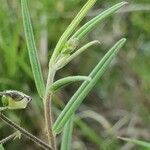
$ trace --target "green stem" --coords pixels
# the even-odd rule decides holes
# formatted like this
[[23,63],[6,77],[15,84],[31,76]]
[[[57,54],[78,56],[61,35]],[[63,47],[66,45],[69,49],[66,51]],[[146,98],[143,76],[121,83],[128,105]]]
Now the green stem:
[[30,133],[23,128],[18,125],[17,124],[13,122],[4,115],[5,114],[0,113],[0,118],[7,124],[13,128],[19,131],[25,136],[32,141],[36,143],[45,149],[49,150],[53,150],[48,144],[44,142],[40,139]]
[[44,106],[45,122],[46,130],[48,141],[48,143],[52,146],[53,150],[57,150],[56,145],[56,140],[54,134],[53,136],[52,128],[53,122],[52,107],[51,102],[52,96],[52,92],[49,91],[50,84],[51,86],[53,83],[54,78],[55,74],[55,70],[53,68],[49,67],[49,72],[47,82],[45,95],[44,100]]

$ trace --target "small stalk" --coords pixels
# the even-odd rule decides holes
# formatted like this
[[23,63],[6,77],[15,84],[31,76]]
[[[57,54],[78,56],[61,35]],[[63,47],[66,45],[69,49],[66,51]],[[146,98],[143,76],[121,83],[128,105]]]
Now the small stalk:
[[12,134],[8,136],[0,141],[0,144],[3,144],[11,140],[15,139],[15,137],[20,137],[20,133],[21,132],[17,131]]
[[25,136],[32,141],[36,143],[45,149],[49,150],[53,150],[48,144],[44,142],[40,139],[30,133],[23,128],[18,125],[6,117],[4,114],[0,113],[0,118],[7,124],[11,127],[19,131]]

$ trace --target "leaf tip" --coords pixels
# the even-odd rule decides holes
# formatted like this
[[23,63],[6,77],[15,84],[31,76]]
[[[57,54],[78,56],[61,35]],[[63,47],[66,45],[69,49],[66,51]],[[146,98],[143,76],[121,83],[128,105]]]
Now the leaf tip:
[[118,136],[117,135],[117,139],[124,140],[122,141],[127,141],[127,138],[122,137]]
[[121,41],[121,42],[125,43],[127,39],[126,38],[122,38]]
[[126,5],[130,3],[126,1],[123,1],[124,5]]
[[94,44],[101,44],[101,42],[97,40],[93,41],[96,43]]

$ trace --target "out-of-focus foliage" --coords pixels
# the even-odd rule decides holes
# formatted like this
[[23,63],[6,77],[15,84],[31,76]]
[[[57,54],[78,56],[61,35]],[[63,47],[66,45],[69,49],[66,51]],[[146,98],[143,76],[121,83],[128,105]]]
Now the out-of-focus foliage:
[[[150,0],[131,0],[126,8],[121,9],[119,12],[111,17],[98,27],[86,38],[82,41],[85,43],[90,40],[100,40],[101,45],[93,47],[73,61],[63,69],[58,72],[57,78],[63,77],[69,75],[76,75],[78,74],[87,75],[111,46],[121,37],[127,37],[126,45],[115,59],[111,65],[110,70],[106,72],[93,91],[87,98],[79,110],[79,114],[84,122],[76,122],[76,126],[73,133],[73,138],[72,149],[82,150],[99,149],[113,150],[120,149],[138,149],[135,145],[123,143],[115,136],[132,137],[137,139],[150,140],[150,131],[149,127],[150,123],[150,70]],[[30,65],[24,36],[20,5],[20,1],[14,0],[0,0],[0,31],[0,91],[11,89],[22,91],[34,97],[30,106],[24,111],[14,111],[8,114],[9,118],[31,131],[39,137],[44,138],[42,133],[44,125],[44,121],[42,109],[42,103],[37,94]],[[87,0],[48,0],[42,1],[38,0],[36,1],[28,1],[33,24],[35,37],[44,76],[47,77],[47,71],[48,61],[59,38],[74,17]],[[54,106],[57,106],[67,102],[80,84],[71,85],[54,97]],[[99,0],[92,10],[83,21],[83,24],[103,10],[120,1],[118,0],[107,0],[109,1]],[[21,142],[18,139],[3,145],[8,149],[19,149],[21,145],[25,145],[21,148],[28,149],[40,149],[23,137]],[[0,119],[0,140],[13,131],[8,128]],[[113,129],[104,129],[100,124],[104,122],[100,118],[102,115],[111,125]],[[83,112],[87,110],[91,110],[101,115],[93,116],[91,120]],[[58,110],[54,107],[56,114]]]

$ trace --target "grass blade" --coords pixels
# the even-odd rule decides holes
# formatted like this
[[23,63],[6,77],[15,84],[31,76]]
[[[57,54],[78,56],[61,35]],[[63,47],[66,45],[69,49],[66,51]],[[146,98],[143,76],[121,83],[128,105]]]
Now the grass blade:
[[90,77],[84,76],[68,76],[70,77],[63,78],[59,80],[58,80],[55,82],[54,82],[50,88],[50,90],[55,91],[68,85],[74,82],[81,81],[89,81],[92,79]]
[[126,4],[128,3],[126,2],[123,2],[119,3],[106,10],[91,20],[81,27],[72,37],[73,38],[81,39],[82,38],[88,33],[96,27],[99,22],[100,24],[100,22],[108,17],[114,13],[119,9]]
[[143,147],[148,148],[150,149],[150,143],[148,142],[143,141],[135,139],[126,138],[122,137],[117,137],[120,139],[124,141],[125,141],[138,145]]
[[71,148],[72,135],[73,127],[73,120],[74,116],[72,116],[68,121],[65,126],[63,132],[62,141],[61,146],[61,150],[70,150]]
[[88,0],[87,2],[80,11],[77,15],[73,20],[64,33],[61,37],[57,44],[53,54],[51,58],[51,62],[53,62],[57,56],[59,52],[60,52],[64,45],[67,41],[68,39],[79,24],[86,15],[91,8],[96,2],[96,0]]
[[31,65],[34,78],[36,86],[38,92],[40,97],[43,97],[43,95],[45,91],[45,87],[43,78],[41,68],[39,61],[36,47],[34,38],[32,26],[29,13],[27,5],[27,1],[25,0],[21,0],[21,4],[23,20],[24,27],[26,40],[27,42],[28,51]]
[[92,78],[90,82],[85,81],[80,87],[77,91],[72,97],[68,103],[59,116],[54,124],[53,129],[54,134],[58,134],[62,129],[72,114],[77,110],[79,106],[82,102],[85,97],[87,96],[90,91],[94,86],[99,79],[103,74],[104,72],[108,67],[108,66],[121,47],[123,46],[126,40],[127,39],[122,39],[116,43],[107,53],[103,58],[93,70],[90,74],[90,75],[88,76]]
[[75,122],[77,127],[78,126],[79,127],[83,135],[83,136],[89,140],[90,140],[99,147],[101,147],[103,143],[103,139],[99,136],[101,135],[97,135],[99,134],[93,130],[88,124],[81,120],[82,119],[77,116],[74,117],[76,117]]

